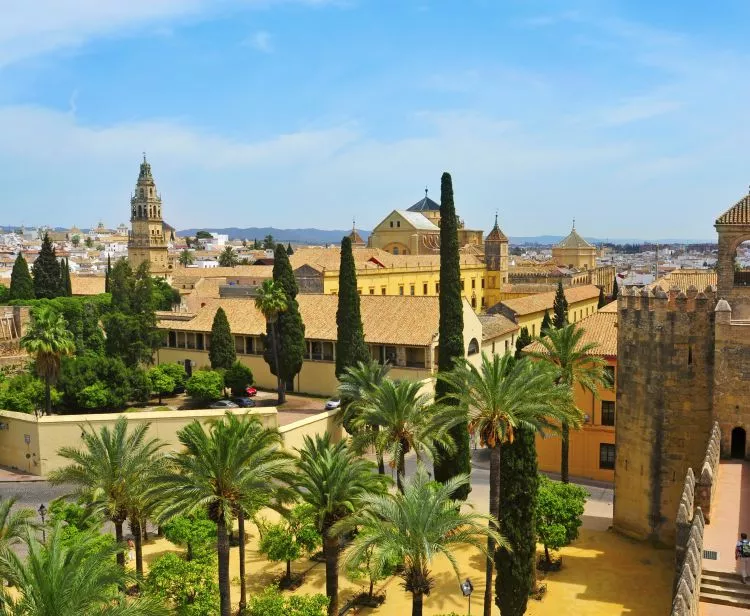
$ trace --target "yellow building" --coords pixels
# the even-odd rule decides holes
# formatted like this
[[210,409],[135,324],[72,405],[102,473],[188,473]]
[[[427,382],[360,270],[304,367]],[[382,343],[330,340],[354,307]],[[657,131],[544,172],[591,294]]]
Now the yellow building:
[[[614,383],[612,389],[600,389],[598,398],[579,386],[575,392],[575,403],[584,415],[584,423],[581,430],[574,430],[570,432],[569,472],[572,476],[604,481],[614,481],[615,450],[615,423],[616,391]],[[617,303],[613,302],[592,315],[582,320],[579,326],[585,331],[580,344],[596,343],[597,347],[590,354],[603,358],[614,382],[617,359]],[[559,473],[561,460],[561,442],[559,437],[551,436],[545,439],[537,436],[536,442],[539,468],[543,471]],[[535,341],[527,350],[544,351],[539,343]]]
[[[437,352],[439,317],[439,302],[437,297],[363,295],[361,299],[361,313],[365,338],[373,358],[382,363],[391,363],[391,378],[421,381],[432,379],[437,368]],[[208,354],[213,320],[219,306],[226,313],[235,342],[238,360],[250,368],[259,387],[275,389],[276,381],[263,357],[263,339],[266,329],[265,318],[255,307],[253,299],[208,299],[193,313],[159,313],[159,328],[164,334],[162,347],[156,353],[156,363],[180,362],[190,371],[210,365]],[[297,298],[305,329],[307,352],[301,371],[291,384],[291,390],[329,397],[335,392],[338,382],[335,375],[335,343],[337,335],[336,316],[338,298],[334,295],[300,294]],[[466,300],[464,306],[464,336],[466,358],[479,361],[482,336],[482,325]]]
[[[494,314],[502,314],[515,323],[521,328],[526,327],[532,337],[540,334],[545,311],[549,311],[551,317],[556,292],[549,292],[502,301],[489,311]],[[573,324],[597,312],[598,301],[600,292],[598,288],[592,285],[569,288],[564,290],[565,296],[568,303],[568,320]]]
[[508,353],[515,353],[515,347],[516,339],[520,329],[518,325],[502,314],[483,314],[478,316],[482,325],[482,352],[488,356],[495,355],[504,355]]
[[557,265],[564,267],[579,269],[587,269],[591,270],[596,268],[596,248],[580,236],[576,230],[574,221],[571,233],[552,248],[552,257]]

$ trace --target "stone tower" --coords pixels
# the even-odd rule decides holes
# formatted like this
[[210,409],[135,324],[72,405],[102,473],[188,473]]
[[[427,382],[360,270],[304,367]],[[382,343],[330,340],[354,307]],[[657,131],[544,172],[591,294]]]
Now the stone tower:
[[575,226],[575,221],[573,221],[572,229],[569,235],[552,248],[552,257],[554,262],[561,267],[567,267],[592,270],[596,268],[596,248],[577,233]]
[[484,241],[484,255],[486,271],[485,301],[487,308],[499,303],[501,289],[508,279],[508,239],[499,228],[497,215],[496,213],[494,226]]
[[168,246],[162,214],[162,203],[161,198],[157,192],[150,165],[147,161],[144,153],[134,194],[131,198],[131,229],[128,240],[128,258],[130,265],[134,270],[144,262],[150,262],[150,270],[152,274],[159,276],[166,276],[171,269],[168,253]]

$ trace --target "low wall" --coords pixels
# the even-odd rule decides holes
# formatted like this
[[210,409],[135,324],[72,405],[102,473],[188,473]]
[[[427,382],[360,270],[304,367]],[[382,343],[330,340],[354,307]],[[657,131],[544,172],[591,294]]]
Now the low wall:
[[699,506],[695,511],[690,527],[688,541],[684,551],[683,563],[678,572],[672,607],[671,616],[699,616],[699,606],[702,569],[704,519]]
[[695,505],[701,508],[705,517],[705,521],[708,525],[711,519],[712,503],[715,498],[721,442],[721,432],[718,422],[715,422],[712,429],[703,463],[701,467],[701,472],[696,484],[695,499]]
[[337,443],[345,437],[343,427],[338,416],[340,411],[337,409],[310,416],[279,428],[284,441],[284,447],[289,450],[293,451],[302,447],[305,436],[313,437],[317,434],[329,433],[333,442]]

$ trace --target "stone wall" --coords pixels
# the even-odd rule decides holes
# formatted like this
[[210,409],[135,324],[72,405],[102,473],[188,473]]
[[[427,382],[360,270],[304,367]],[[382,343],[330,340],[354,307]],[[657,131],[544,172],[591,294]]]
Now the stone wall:
[[701,293],[693,286],[684,293],[675,288],[668,293],[657,287],[652,292],[626,288],[618,300],[617,416],[614,526],[616,530],[633,537],[670,545],[675,543],[675,516],[681,501],[683,481],[689,468],[700,468],[705,456],[707,439],[712,429],[712,393],[713,387],[715,290],[710,287]]
[[702,465],[700,475],[695,485],[695,506],[700,507],[703,513],[706,524],[710,524],[711,517],[712,505],[716,490],[720,454],[721,432],[718,421],[713,426]]
[[699,605],[702,568],[703,540],[704,521],[701,509],[697,508],[690,524],[686,542],[682,555],[682,562],[677,571],[672,607],[671,616],[699,616]]

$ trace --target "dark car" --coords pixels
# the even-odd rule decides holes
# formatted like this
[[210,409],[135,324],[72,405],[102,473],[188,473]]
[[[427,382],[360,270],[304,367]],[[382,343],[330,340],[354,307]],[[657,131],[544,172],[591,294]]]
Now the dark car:
[[255,401],[248,397],[232,397],[231,400],[238,406],[242,408],[252,408],[256,406]]

